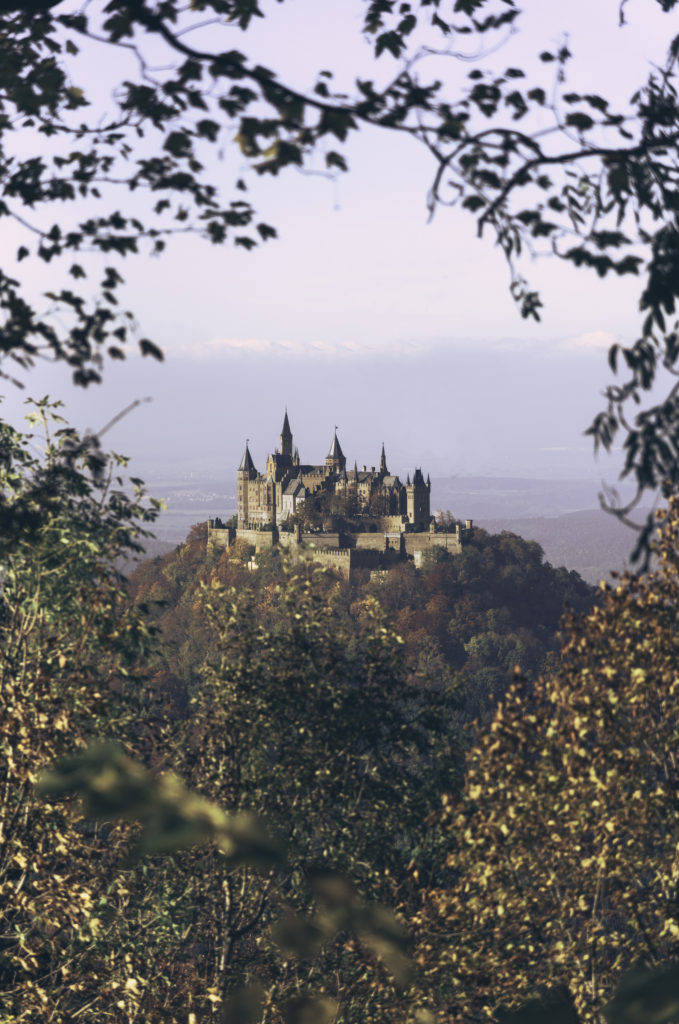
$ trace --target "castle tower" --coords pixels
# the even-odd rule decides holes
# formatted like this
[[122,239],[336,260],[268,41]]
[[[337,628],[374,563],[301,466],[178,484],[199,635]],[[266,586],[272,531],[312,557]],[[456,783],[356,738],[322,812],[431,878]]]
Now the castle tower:
[[388,471],[387,467],[385,451],[384,443],[383,441],[382,445],[380,461],[380,466],[379,470],[380,474],[384,476],[388,475]]
[[249,442],[246,440],[245,450],[237,473],[237,493],[238,515],[238,526],[242,528],[246,526],[249,521],[249,498],[250,482],[256,480],[258,474],[249,451]]
[[411,484],[409,476],[406,486],[406,493],[407,515],[409,521],[414,527],[416,531],[425,531],[429,529],[430,517],[430,481],[425,482],[421,469],[417,468],[414,473]]
[[293,436],[290,427],[286,408],[280,439],[280,454],[292,460],[293,454]]
[[343,453],[337,437],[337,428],[335,428],[333,440],[328,454],[325,460],[325,466],[329,469],[338,472],[346,469],[346,459]]

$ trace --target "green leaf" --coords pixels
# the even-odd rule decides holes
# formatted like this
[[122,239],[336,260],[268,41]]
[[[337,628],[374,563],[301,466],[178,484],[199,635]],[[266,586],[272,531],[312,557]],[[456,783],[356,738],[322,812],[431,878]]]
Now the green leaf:
[[580,1019],[566,990],[556,990],[541,997],[537,997],[528,1001],[520,1008],[513,1010],[502,1010],[496,1011],[495,1017],[497,1024],[579,1024]]
[[566,115],[565,122],[567,126],[576,128],[579,131],[586,131],[593,127],[594,123],[593,119],[588,115],[582,112],[573,112]]
[[641,968],[625,974],[622,978],[612,1000],[604,1007],[604,1015],[609,1024],[672,1024],[679,1016],[679,963],[670,966],[654,969]]
[[341,154],[331,151],[326,154],[325,160],[328,168],[336,167],[343,171],[347,171],[348,167],[345,159]]
[[142,338],[139,342],[139,346],[142,356],[150,356],[159,361],[164,361],[164,356],[162,350],[156,345],[148,339]]
[[256,1024],[260,1021],[265,999],[265,991],[259,983],[253,983],[232,993],[225,999],[220,1012],[220,1024]]
[[183,131],[173,131],[167,137],[162,147],[176,157],[184,157],[191,153],[191,141],[189,136]]
[[400,35],[395,31],[381,33],[376,39],[375,52],[375,56],[379,58],[382,53],[386,51],[390,52],[395,58],[399,57],[405,45]]
[[323,996],[302,995],[287,1001],[281,1008],[282,1016],[285,1024],[331,1024],[336,1020],[338,1005],[334,999]]
[[220,129],[220,125],[215,121],[208,119],[201,119],[196,126],[197,132],[200,137],[208,138],[210,142],[215,142],[217,138]]

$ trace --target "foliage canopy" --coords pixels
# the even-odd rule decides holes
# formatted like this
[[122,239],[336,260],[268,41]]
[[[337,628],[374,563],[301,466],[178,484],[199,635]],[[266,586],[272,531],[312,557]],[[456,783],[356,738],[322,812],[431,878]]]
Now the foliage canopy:
[[[569,624],[560,669],[529,688],[519,680],[508,693],[469,759],[462,801],[448,800],[445,819],[455,846],[448,859],[451,884],[432,893],[425,925],[444,938],[435,972],[448,996],[447,1008],[475,1020],[517,1004],[531,994],[561,986],[580,1022],[600,1021],[621,975],[630,967],[667,967],[679,954],[677,908],[679,818],[677,812],[677,636],[679,505],[674,499],[660,528],[658,571],[642,578],[627,576],[603,594],[603,601],[584,617]],[[426,959],[435,964],[437,954],[425,933]]]
[[120,838],[71,813],[36,800],[33,788],[40,769],[65,754],[80,750],[108,729],[133,738],[140,717],[134,668],[150,651],[153,635],[139,610],[131,608],[114,560],[139,552],[145,524],[154,520],[156,509],[121,485],[119,460],[106,458],[95,442],[68,429],[45,401],[34,410],[34,432],[21,433],[0,422],[0,509],[3,525],[0,547],[0,766],[0,1021],[68,1020],[83,1007],[114,1003],[131,1012],[136,1004],[136,952],[127,939],[126,916],[130,895],[120,874],[110,870],[120,851]]

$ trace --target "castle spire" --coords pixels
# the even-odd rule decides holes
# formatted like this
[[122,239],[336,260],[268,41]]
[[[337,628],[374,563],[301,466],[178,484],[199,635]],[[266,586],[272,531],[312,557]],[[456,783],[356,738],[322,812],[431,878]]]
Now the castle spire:
[[293,452],[292,442],[293,437],[288,418],[287,408],[286,407],[280,439],[280,451],[282,455],[292,458]]
[[333,440],[327,457],[325,461],[326,467],[333,468],[340,470],[344,469],[346,465],[346,460],[337,437],[337,427],[335,427]]
[[249,476],[256,475],[256,470],[251,456],[249,450],[249,439],[246,439],[245,449],[239,468],[238,472],[247,473]]
[[388,474],[385,451],[384,442],[382,442],[381,456],[380,461],[380,474],[384,475]]

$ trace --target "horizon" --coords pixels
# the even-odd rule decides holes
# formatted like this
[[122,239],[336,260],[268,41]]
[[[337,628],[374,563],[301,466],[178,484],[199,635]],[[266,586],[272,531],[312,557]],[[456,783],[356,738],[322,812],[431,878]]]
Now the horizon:
[[[248,174],[248,184],[261,216],[273,220],[280,237],[249,252],[188,236],[172,244],[162,257],[123,264],[122,300],[136,310],[142,331],[162,345],[167,360],[161,365],[135,356],[105,365],[103,384],[84,391],[69,384],[67,367],[41,364],[26,373],[15,369],[31,394],[64,399],[66,416],[78,427],[97,432],[134,402],[142,402],[104,435],[103,444],[130,456],[130,472],[150,480],[167,473],[223,473],[227,481],[249,435],[258,465],[274,444],[286,404],[301,452],[315,462],[338,422],[347,457],[369,465],[383,439],[396,472],[419,464],[434,477],[459,474],[616,481],[621,452],[596,460],[583,433],[602,404],[600,390],[610,379],[605,353],[613,342],[631,343],[638,323],[636,279],[604,278],[548,258],[527,263],[528,275],[546,299],[541,323],[521,321],[509,294],[506,266],[497,248],[477,236],[474,219],[458,209],[440,209],[428,223],[425,199],[431,170],[424,153],[396,135],[365,129],[346,147],[351,171],[336,178],[290,173],[270,181]],[[615,14],[579,0],[559,11],[529,0],[519,29],[485,63],[505,67],[510,60],[534,68],[536,54],[567,29],[572,53],[571,78],[594,88],[602,70],[598,58],[613,32],[621,59],[607,70],[607,87],[615,100],[625,99],[653,60],[664,54],[667,18],[652,5],[629,8],[627,27],[618,30]],[[375,66],[362,39],[353,38],[358,6],[297,0],[260,18],[246,37],[261,61],[272,60],[304,87],[319,54],[340,79],[367,61],[375,73],[386,74],[395,64],[388,55]],[[39,299],[54,284],[53,267],[25,262],[18,271]],[[88,51],[82,55],[82,68],[104,93],[117,71]],[[246,174],[246,162],[232,141],[215,171]],[[11,423],[21,421],[23,396],[7,385],[3,410]],[[444,68],[453,80],[467,73],[465,62],[447,62]],[[281,38],[306,39],[309,45],[281,47]],[[124,200],[133,211],[139,197]]]

